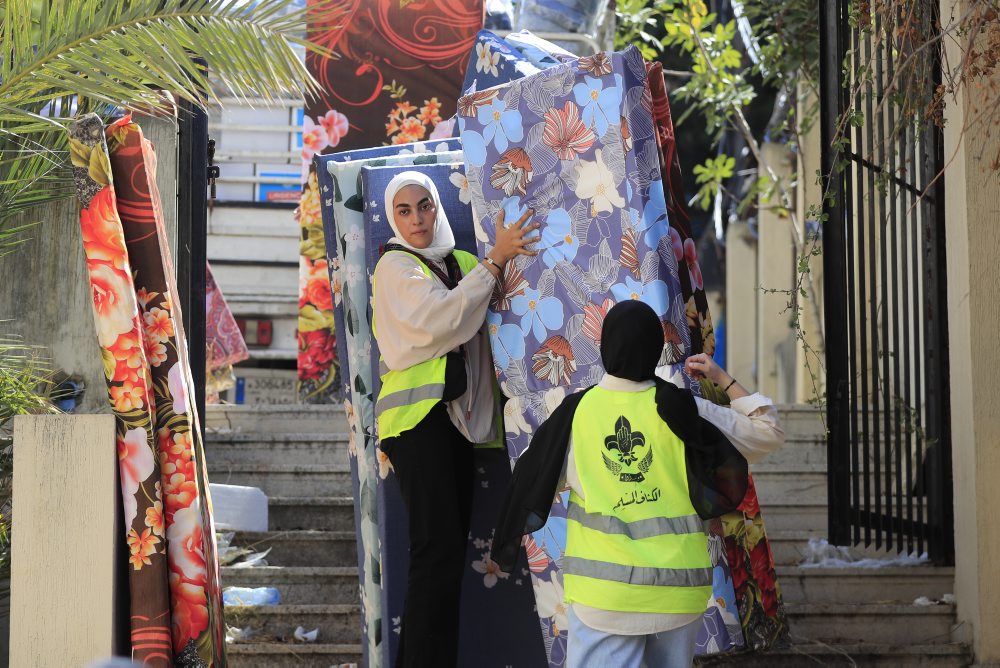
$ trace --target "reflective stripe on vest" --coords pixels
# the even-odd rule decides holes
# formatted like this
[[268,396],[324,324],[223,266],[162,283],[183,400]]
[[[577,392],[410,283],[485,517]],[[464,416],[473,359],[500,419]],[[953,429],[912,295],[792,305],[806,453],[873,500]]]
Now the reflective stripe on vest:
[[[379,366],[382,385],[375,403],[375,414],[378,436],[382,439],[394,437],[417,426],[429,413],[444,395],[446,360],[444,356],[429,360],[402,370],[389,370],[380,355]],[[454,254],[464,276],[480,262],[475,256],[455,249]],[[433,273],[425,263],[411,255],[418,263],[425,275],[432,277]],[[377,313],[376,306],[373,300],[372,331],[375,335]],[[393,250],[388,252],[406,252]]]
[[567,509],[567,519],[576,521],[585,527],[606,534],[621,534],[633,540],[639,540],[663,535],[678,534],[703,534],[705,530],[705,522],[696,514],[679,517],[655,517],[626,523],[617,517],[595,513],[587,513],[580,505],[570,502]]
[[609,562],[586,559],[570,556],[564,556],[563,565],[566,571],[575,575],[633,585],[664,587],[697,587],[710,586],[712,582],[712,567],[681,569],[632,566]]
[[571,491],[567,513],[567,541],[563,558],[565,600],[612,611],[662,613],[697,613],[703,611],[712,593],[712,568],[704,522],[697,516],[689,498],[684,445],[656,413],[655,388],[639,392],[610,391],[598,386],[583,396],[574,416],[572,429],[573,455],[580,487]]
[[414,404],[429,399],[442,398],[444,391],[444,383],[433,383],[409,389],[397,391],[387,395],[380,392],[376,407],[376,417],[387,410]]

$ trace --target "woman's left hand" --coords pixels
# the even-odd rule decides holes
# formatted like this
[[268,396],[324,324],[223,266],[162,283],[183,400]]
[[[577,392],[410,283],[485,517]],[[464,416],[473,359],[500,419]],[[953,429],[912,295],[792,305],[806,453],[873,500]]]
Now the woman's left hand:
[[532,232],[542,227],[539,223],[528,223],[535,213],[530,209],[515,222],[506,226],[502,209],[498,215],[496,226],[496,238],[494,248],[489,252],[488,257],[500,266],[518,255],[536,256],[538,252],[527,247],[539,241],[541,236],[527,237]]
[[728,383],[731,378],[727,372],[723,369],[708,355],[704,353],[700,353],[688,357],[685,361],[685,369],[689,375],[697,379],[706,378],[716,384],[721,385]]

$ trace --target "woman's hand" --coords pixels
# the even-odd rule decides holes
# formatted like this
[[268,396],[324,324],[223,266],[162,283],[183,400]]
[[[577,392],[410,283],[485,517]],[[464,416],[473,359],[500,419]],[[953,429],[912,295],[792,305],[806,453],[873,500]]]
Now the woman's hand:
[[704,353],[700,353],[687,358],[685,362],[685,369],[690,376],[697,379],[706,378],[720,387],[728,396],[732,400],[751,394],[728,373],[715,362],[712,357]]
[[542,227],[539,223],[528,223],[535,212],[530,209],[514,223],[505,226],[504,213],[503,209],[499,213],[496,224],[496,239],[494,247],[488,254],[489,258],[501,266],[518,255],[536,256],[538,251],[528,249],[529,245],[540,241],[540,235],[528,238],[528,234]]
[[730,382],[731,378],[728,373],[717,364],[711,357],[704,353],[700,353],[687,358],[685,362],[685,369],[690,376],[697,379],[706,378],[714,383],[723,387]]

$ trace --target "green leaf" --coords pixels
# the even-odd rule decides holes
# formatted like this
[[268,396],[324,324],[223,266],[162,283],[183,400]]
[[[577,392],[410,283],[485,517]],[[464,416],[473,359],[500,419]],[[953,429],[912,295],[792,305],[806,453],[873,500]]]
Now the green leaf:
[[333,325],[333,319],[332,312],[328,312],[320,311],[311,304],[305,304],[299,311],[299,317],[298,324],[300,332],[310,332],[322,329],[330,329]]
[[[224,96],[273,100],[320,90],[299,55],[302,47],[333,56],[327,47],[310,43],[301,36],[306,10],[289,10],[288,0],[260,0],[252,4],[230,0],[62,0],[0,0],[0,41],[5,47],[0,63],[0,249],[9,235],[5,230],[11,219],[25,209],[73,195],[68,139],[63,128],[69,116],[95,110],[105,116],[111,109],[144,110],[173,104],[155,91],[168,90],[176,97],[202,105]],[[196,55],[205,59],[208,70],[192,58]]]

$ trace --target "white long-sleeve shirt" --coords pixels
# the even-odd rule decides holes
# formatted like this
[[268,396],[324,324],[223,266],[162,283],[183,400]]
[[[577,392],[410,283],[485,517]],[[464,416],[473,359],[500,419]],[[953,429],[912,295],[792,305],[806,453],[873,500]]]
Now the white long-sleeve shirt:
[[493,385],[495,376],[485,320],[486,311],[496,280],[486,267],[479,264],[460,280],[456,288],[450,290],[435,276],[425,274],[418,260],[404,252],[389,252],[380,259],[374,272],[373,323],[380,352],[389,369],[402,370],[440,356],[465,345],[468,386],[465,394],[447,404],[451,421],[467,439],[475,443],[486,443],[496,438]]
[[699,415],[715,425],[751,464],[756,463],[784,445],[785,434],[779,423],[777,409],[769,398],[759,393],[754,393],[747,396],[731,400],[728,408],[699,397],[695,397]]
[[[732,400],[729,409],[696,396],[699,414],[717,427],[749,462],[755,462],[784,445],[784,433],[779,424],[777,411],[770,399],[758,393]],[[607,633],[625,635],[644,635],[663,632],[690,624],[700,618],[703,613],[689,614],[673,614],[611,611],[573,603],[573,609],[579,620],[589,627]],[[653,386],[653,381],[632,381],[605,374],[598,386],[612,391],[641,392]],[[572,439],[569,444],[564,471],[565,484],[584,500],[582,486],[575,466]]]

